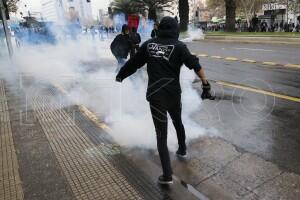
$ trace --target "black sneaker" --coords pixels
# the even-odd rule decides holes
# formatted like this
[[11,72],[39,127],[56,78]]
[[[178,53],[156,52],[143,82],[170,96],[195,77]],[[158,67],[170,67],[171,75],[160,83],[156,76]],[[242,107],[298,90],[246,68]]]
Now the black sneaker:
[[173,184],[173,180],[172,177],[166,177],[162,175],[160,177],[159,175],[158,182],[159,184],[168,185],[169,184]]
[[185,158],[187,157],[187,152],[179,149],[176,151],[176,154],[178,157]]

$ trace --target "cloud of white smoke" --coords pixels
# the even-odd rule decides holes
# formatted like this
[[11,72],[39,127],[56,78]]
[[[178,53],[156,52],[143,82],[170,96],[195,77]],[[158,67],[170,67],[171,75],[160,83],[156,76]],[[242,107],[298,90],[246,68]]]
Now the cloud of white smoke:
[[[1,66],[1,71],[5,68],[8,73],[3,74],[1,78],[5,78],[11,82],[17,81],[18,74],[29,75],[40,81],[52,84],[54,83],[63,87],[68,93],[68,97],[72,104],[77,104],[86,106],[94,112],[111,127],[112,131],[111,133],[116,142],[124,146],[148,148],[156,148],[156,136],[148,103],[145,97],[147,85],[147,79],[145,68],[139,70],[138,74],[125,80],[122,84],[115,82],[115,71],[117,63],[110,51],[109,47],[111,41],[102,41],[97,39],[93,40],[87,37],[75,40],[60,41],[55,45],[26,45],[16,51],[12,63],[7,62]],[[200,124],[192,119],[191,114],[194,112],[201,112],[201,100],[197,92],[192,86],[192,82],[195,77],[194,73],[183,66],[182,72],[183,106],[183,118],[188,141],[206,135],[215,134],[215,132],[202,128]],[[168,141],[170,150],[174,151],[177,147],[177,137],[171,121],[169,121],[169,132]]]

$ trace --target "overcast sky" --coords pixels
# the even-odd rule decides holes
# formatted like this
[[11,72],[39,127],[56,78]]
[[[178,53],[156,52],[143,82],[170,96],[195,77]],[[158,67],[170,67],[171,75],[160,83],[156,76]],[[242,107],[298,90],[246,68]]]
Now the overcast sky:
[[[93,15],[96,16],[98,15],[98,10],[100,9],[104,9],[106,10],[110,1],[111,0],[91,0],[92,5]],[[41,11],[41,0],[23,0],[21,1],[28,5],[28,7],[32,8],[32,10],[37,11]]]

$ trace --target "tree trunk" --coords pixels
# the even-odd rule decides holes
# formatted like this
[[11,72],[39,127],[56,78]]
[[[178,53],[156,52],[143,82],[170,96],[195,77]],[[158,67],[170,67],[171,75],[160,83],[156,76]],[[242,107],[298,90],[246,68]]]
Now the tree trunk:
[[226,32],[234,32],[236,31],[235,28],[236,9],[236,0],[225,0],[226,14],[226,24],[225,26]]
[[179,9],[180,25],[180,30],[183,31],[187,31],[188,27],[189,19],[189,4],[188,0],[179,0]]
[[148,17],[149,20],[153,20],[155,23],[157,20],[157,18],[156,9],[154,8],[151,9],[150,7]]

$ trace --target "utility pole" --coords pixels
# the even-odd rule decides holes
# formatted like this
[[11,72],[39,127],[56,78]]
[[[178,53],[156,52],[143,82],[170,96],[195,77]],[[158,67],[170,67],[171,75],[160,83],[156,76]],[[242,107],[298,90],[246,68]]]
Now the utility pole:
[[0,14],[2,17],[2,21],[4,29],[4,31],[6,39],[7,46],[10,58],[11,56],[12,58],[13,53],[12,42],[11,44],[10,30],[9,32],[7,21],[5,12],[5,8],[3,0],[0,0]]
[[289,23],[289,0],[287,0],[287,4],[286,2],[287,8],[286,7],[287,16],[287,23]]

